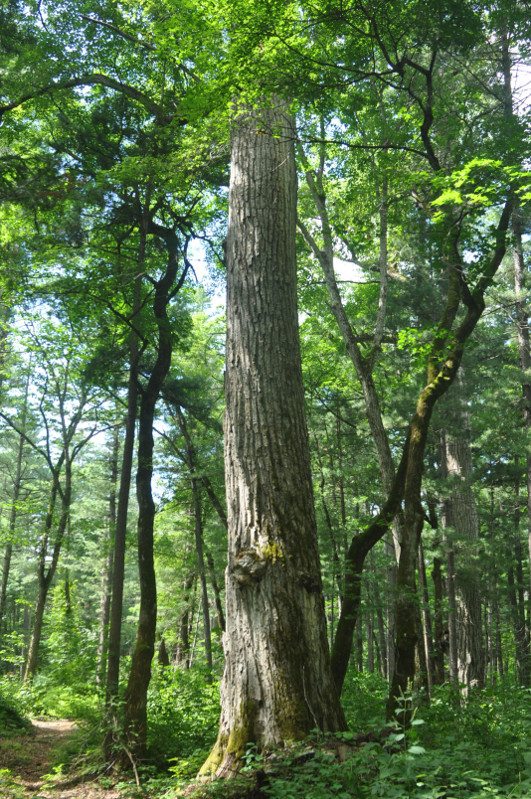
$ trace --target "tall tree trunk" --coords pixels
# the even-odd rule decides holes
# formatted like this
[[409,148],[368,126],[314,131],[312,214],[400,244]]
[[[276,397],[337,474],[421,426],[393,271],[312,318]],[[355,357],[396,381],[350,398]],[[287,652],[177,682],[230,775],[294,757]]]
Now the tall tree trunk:
[[518,458],[516,458],[515,502],[513,546],[508,545],[508,565],[507,576],[513,631],[518,680],[518,684],[522,687],[528,687],[530,680],[530,672],[529,634],[526,621],[522,556],[522,549],[520,537],[520,506],[519,487],[520,475],[518,465]]
[[424,658],[426,669],[426,682],[428,693],[430,696],[433,683],[434,652],[431,617],[429,603],[429,597],[423,548],[421,543],[419,547],[418,555],[419,561],[418,566],[419,582],[421,590],[421,617],[422,643],[424,651]]
[[205,555],[208,567],[212,589],[213,590],[219,629],[223,632],[225,631],[225,619],[222,600],[221,599],[221,594],[216,575],[214,562],[212,555],[209,550],[205,547]]
[[434,557],[433,561],[432,578],[434,589],[434,662],[433,684],[437,685],[442,685],[445,680],[445,667],[444,654],[447,648],[448,643],[445,634],[445,630],[443,612],[443,594],[442,563],[440,557]]
[[274,106],[257,111],[243,110],[233,127],[227,246],[227,327],[225,453],[229,551],[226,576],[227,630],[224,636],[225,668],[221,691],[221,717],[217,741],[201,772],[229,777],[238,768],[247,743],[253,741],[260,747],[276,746],[286,739],[299,739],[316,726],[323,730],[345,729],[345,722],[330,669],[305,416],[297,314],[295,239],[296,215],[296,177],[293,146],[294,126],[284,103],[275,100]]
[[24,448],[24,439],[20,435],[13,484],[13,491],[11,499],[11,506],[8,525],[7,540],[4,557],[0,590],[0,641],[2,636],[3,631],[7,592],[7,588],[10,571],[11,560],[18,508],[18,504],[22,485],[22,463]]
[[205,657],[209,675],[211,675],[212,667],[212,647],[210,615],[204,552],[201,495],[201,488],[202,482],[196,476],[197,467],[196,458],[196,452],[188,428],[185,417],[179,406],[176,410],[179,426],[185,440],[186,456],[187,463],[190,473],[194,512],[194,528],[196,551],[200,584],[203,616],[203,628],[205,647]]
[[[0,642],[2,637],[4,629],[4,620],[6,608],[7,592],[7,587],[9,578],[12,553],[12,541],[8,540],[5,548],[0,589]],[[14,521],[16,521],[16,513],[13,512],[14,504],[10,515],[10,528],[11,526],[11,521],[14,516]]]
[[[522,376],[523,414],[524,425],[529,434],[531,428],[531,348],[529,326],[528,292],[526,292],[526,269],[522,239],[522,210],[517,202],[512,217],[512,230],[514,239],[513,252],[516,321],[519,358]],[[511,80],[511,57],[508,33],[504,30],[501,37],[502,51],[502,63],[504,78],[504,109],[507,120],[511,123],[515,118]],[[528,446],[526,456],[527,523],[527,531],[529,558],[529,577],[531,585],[531,452]],[[531,678],[531,663],[525,667]],[[528,627],[527,633],[528,639],[531,635],[531,631]],[[527,655],[531,661],[531,650]]]
[[[523,252],[522,235],[521,213],[518,208],[513,215],[512,226],[515,244],[513,251],[514,277],[516,300],[516,319],[517,325],[519,358],[522,376],[523,414],[524,424],[527,431],[531,431],[531,352],[529,326],[529,312],[526,297],[526,271]],[[530,586],[531,584],[531,454],[528,449],[525,461],[526,471],[527,531],[530,571]]]
[[131,334],[129,345],[129,369],[127,403],[127,411],[124,428],[124,438],[121,467],[114,541],[112,591],[108,643],[106,691],[106,715],[108,728],[105,734],[104,745],[105,758],[109,761],[113,756],[112,748],[120,723],[118,717],[118,701],[123,595],[125,564],[127,521],[131,483],[138,398],[138,341],[136,335]]
[[212,645],[209,601],[206,574],[205,560],[203,546],[203,535],[202,512],[199,481],[193,477],[192,482],[192,488],[194,508],[194,524],[196,551],[198,560],[199,577],[200,583],[203,618],[203,632],[205,648],[205,658],[208,671],[208,680],[211,681],[212,663]]

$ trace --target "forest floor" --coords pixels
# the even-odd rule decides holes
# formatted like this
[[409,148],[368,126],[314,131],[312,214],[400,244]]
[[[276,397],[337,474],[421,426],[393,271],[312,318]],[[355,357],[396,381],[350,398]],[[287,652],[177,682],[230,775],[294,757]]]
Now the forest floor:
[[124,795],[116,789],[105,788],[94,782],[83,782],[71,773],[66,776],[56,775],[54,772],[61,761],[60,750],[76,730],[75,722],[68,720],[32,720],[30,730],[23,734],[6,738],[0,737],[0,784],[0,799],[120,799]]

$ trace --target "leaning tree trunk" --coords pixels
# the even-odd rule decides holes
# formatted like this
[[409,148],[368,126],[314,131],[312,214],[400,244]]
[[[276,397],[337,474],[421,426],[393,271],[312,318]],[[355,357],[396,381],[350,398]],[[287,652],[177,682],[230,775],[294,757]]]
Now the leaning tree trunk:
[[147,737],[147,693],[151,676],[151,666],[155,646],[157,605],[156,580],[153,555],[155,506],[152,493],[153,453],[154,446],[153,431],[155,408],[163,384],[171,364],[172,344],[170,321],[167,310],[168,304],[182,286],[187,272],[187,263],[175,285],[179,263],[179,241],[174,231],[150,222],[147,230],[163,239],[168,251],[168,263],[163,276],[154,283],[153,311],[158,331],[156,359],[147,383],[142,393],[139,415],[138,450],[136,483],[138,506],[137,536],[140,591],[140,606],[136,640],[125,697],[124,722],[126,739],[132,759],[145,757]]
[[236,771],[248,741],[265,748],[281,744],[286,739],[300,739],[316,726],[323,730],[344,729],[345,723],[330,669],[305,416],[297,315],[295,238],[296,216],[296,178],[293,143],[294,125],[283,103],[276,101],[274,107],[240,113],[233,130],[227,247],[227,326],[225,456],[229,551],[226,575],[227,627],[224,637],[225,667],[221,691],[221,717],[217,741],[201,773],[228,777]]

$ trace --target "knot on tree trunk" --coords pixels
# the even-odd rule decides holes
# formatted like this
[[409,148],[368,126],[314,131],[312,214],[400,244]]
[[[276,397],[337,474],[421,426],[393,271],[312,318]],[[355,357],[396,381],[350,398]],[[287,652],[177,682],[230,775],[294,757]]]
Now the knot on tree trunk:
[[240,586],[248,585],[251,581],[257,582],[261,580],[265,572],[267,564],[267,560],[262,553],[254,549],[247,548],[240,551],[235,558],[231,572]]

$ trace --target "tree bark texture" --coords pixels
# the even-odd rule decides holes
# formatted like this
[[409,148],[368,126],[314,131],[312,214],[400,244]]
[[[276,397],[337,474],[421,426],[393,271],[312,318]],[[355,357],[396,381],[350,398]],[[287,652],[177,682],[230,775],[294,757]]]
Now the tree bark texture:
[[[531,352],[529,328],[529,313],[528,294],[526,294],[526,268],[522,238],[523,228],[523,216],[519,204],[516,203],[511,220],[514,239],[513,253],[516,321],[519,358],[522,374],[523,416],[526,432],[531,431]],[[512,124],[519,123],[514,108],[511,80],[512,59],[508,31],[504,30],[501,37],[502,63],[504,78],[504,111],[506,119]],[[526,458],[527,520],[527,534],[531,580],[531,453],[528,446]],[[531,675],[531,652],[527,652],[529,661],[523,670]],[[527,628],[526,633],[529,638],[530,632]]]
[[225,438],[225,457],[229,550],[226,577],[227,627],[224,635],[225,667],[221,691],[221,715],[218,739],[201,773],[228,777],[236,771],[248,741],[265,748],[281,744],[286,739],[300,739],[314,727],[324,730],[344,729],[345,723],[330,669],[305,416],[297,317],[295,240],[296,218],[296,178],[293,143],[294,125],[283,103],[275,101],[274,107],[240,113],[233,130],[227,249],[227,338]]
[[447,522],[451,528],[456,554],[455,590],[456,594],[457,660],[459,682],[467,690],[471,687],[483,687],[485,662],[482,628],[481,590],[478,567],[475,560],[479,535],[479,523],[474,496],[469,484],[472,473],[472,458],[470,446],[470,420],[466,402],[463,372],[461,367],[456,383],[458,390],[455,418],[459,435],[445,434],[446,475],[450,481],[450,492],[447,504],[448,515]]

